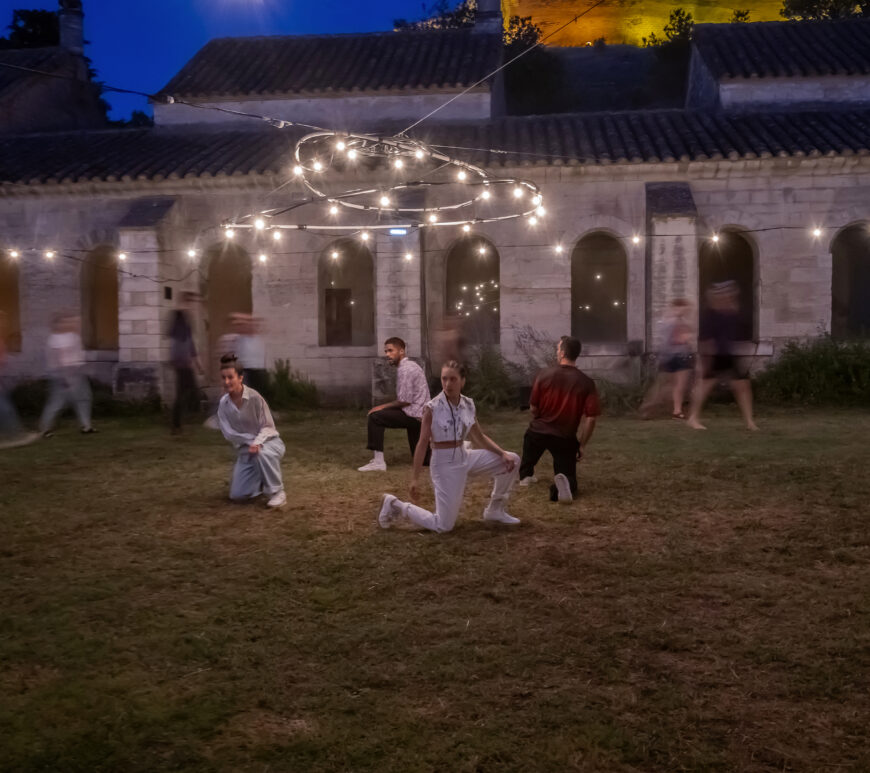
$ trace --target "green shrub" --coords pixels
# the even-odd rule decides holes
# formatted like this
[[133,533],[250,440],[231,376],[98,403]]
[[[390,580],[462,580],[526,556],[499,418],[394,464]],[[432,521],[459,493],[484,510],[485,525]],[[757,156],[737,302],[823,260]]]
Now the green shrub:
[[637,380],[626,383],[613,382],[606,379],[594,379],[599,393],[603,414],[611,416],[619,416],[637,412],[651,383],[649,379]]
[[469,365],[466,383],[463,391],[477,403],[483,406],[492,408],[511,407],[518,407],[521,375],[518,368],[504,358],[498,349],[492,346],[481,346]]
[[755,378],[755,396],[760,401],[771,403],[791,403],[809,405],[870,405],[870,341],[837,342],[827,335],[806,342],[793,341],[786,344],[778,358]]
[[275,360],[275,367],[270,372],[270,387],[271,397],[270,404],[272,408],[281,409],[293,409],[317,407],[319,400],[316,386],[304,374],[291,369],[289,360]]

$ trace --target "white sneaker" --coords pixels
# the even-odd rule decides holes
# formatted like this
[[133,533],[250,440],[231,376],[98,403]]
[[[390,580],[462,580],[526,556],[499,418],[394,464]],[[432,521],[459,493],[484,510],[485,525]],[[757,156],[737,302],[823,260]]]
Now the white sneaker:
[[520,523],[520,519],[517,518],[510,515],[500,506],[488,506],[485,510],[483,516],[484,520],[497,522],[509,525],[516,525]]
[[396,505],[398,498],[390,494],[383,494],[382,503],[378,517],[378,521],[381,528],[387,529],[403,520],[403,515],[400,510]]
[[272,508],[279,508],[286,504],[287,499],[285,491],[282,489],[271,496],[267,503],[267,507]]
[[385,462],[379,461],[373,459],[365,465],[358,468],[358,471],[366,472],[371,471],[386,471],[387,467]]
[[560,473],[554,476],[554,483],[557,489],[559,503],[566,504],[573,501],[573,496],[571,492],[569,481],[565,475]]
[[528,487],[529,485],[539,482],[536,476],[532,475],[521,479],[518,483],[519,486]]

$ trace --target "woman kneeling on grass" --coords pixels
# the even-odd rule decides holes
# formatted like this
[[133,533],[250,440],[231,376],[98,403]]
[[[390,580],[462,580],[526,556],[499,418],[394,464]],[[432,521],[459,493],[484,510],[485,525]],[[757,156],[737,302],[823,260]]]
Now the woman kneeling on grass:
[[[407,520],[421,527],[438,532],[450,532],[458,518],[467,478],[471,476],[492,476],[494,484],[489,503],[483,514],[483,519],[512,525],[521,522],[505,512],[505,503],[517,478],[520,460],[517,454],[505,451],[483,433],[476,419],[474,402],[462,394],[466,374],[465,367],[454,361],[444,363],[441,374],[442,393],[424,405],[420,438],[415,450],[410,491],[411,503],[401,501],[391,494],[384,494],[378,520],[381,527],[386,528]],[[430,463],[430,473],[434,489],[436,505],[434,514],[417,505],[422,467],[430,442],[433,450]],[[469,451],[464,444],[466,436],[482,449]]]

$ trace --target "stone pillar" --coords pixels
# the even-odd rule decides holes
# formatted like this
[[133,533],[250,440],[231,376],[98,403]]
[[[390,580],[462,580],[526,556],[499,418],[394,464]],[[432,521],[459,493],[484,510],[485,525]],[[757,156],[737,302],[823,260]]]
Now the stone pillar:
[[647,184],[647,312],[646,351],[658,351],[661,347],[663,330],[660,324],[672,300],[685,297],[698,309],[698,217],[689,185],[680,183]]

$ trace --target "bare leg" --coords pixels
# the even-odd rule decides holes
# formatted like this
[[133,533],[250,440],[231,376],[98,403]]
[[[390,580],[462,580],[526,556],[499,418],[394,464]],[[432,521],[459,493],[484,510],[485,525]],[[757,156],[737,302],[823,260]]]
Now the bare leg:
[[699,419],[701,410],[705,402],[716,383],[716,379],[702,379],[697,383],[693,393],[690,414],[687,420],[688,426],[694,429],[706,429],[706,427],[700,423]]
[[736,379],[729,382],[747,429],[755,431],[759,429],[753,420],[753,413],[751,385],[748,379]]
[[677,371],[674,375],[674,382],[672,391],[673,409],[673,413],[675,416],[682,413],[683,405],[689,382],[690,371],[689,369]]

